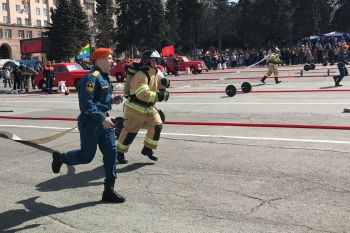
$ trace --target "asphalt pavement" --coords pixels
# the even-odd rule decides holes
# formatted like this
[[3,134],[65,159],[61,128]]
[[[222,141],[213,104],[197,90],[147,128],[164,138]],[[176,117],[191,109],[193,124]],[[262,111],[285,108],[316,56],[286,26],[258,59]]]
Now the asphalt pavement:
[[[350,113],[343,113],[343,109],[350,107],[350,80],[345,76],[342,87],[334,87],[333,77],[325,77],[327,67],[317,66],[315,71],[310,71],[303,77],[297,77],[301,66],[280,67],[281,83],[276,85],[273,78],[268,78],[264,86],[259,81],[266,71],[265,67],[249,69],[235,74],[239,70],[211,71],[196,75],[182,73],[179,77],[167,76],[171,81],[169,102],[157,104],[166,113],[166,122],[175,122],[179,124],[165,124],[157,153],[159,159],[156,163],[141,154],[145,130],[139,133],[126,156],[130,163],[117,166],[118,175],[116,190],[128,199],[122,204],[105,204],[101,202],[104,177],[101,152],[97,151],[95,159],[89,164],[72,167],[63,166],[59,175],[51,171],[51,154],[43,150],[0,137],[0,232],[157,232],[162,233],[209,232],[314,233],[318,232],[345,233],[350,232],[350,131],[345,128],[349,126]],[[70,95],[58,94],[49,95],[35,91],[30,93],[0,95],[0,116],[14,116],[60,118],[75,118],[79,115],[78,96],[72,91]],[[47,137],[76,126],[76,121],[0,119],[0,131],[10,132],[25,140]],[[42,146],[63,152],[80,147],[79,132],[75,130]],[[239,87],[245,80],[253,85],[252,92],[228,98],[225,93],[225,87],[230,84]],[[122,116],[122,105],[112,107],[111,116]],[[245,127],[215,125],[222,123],[248,123]],[[339,126],[345,129],[316,129],[311,126]],[[280,127],[251,127],[259,123],[275,125]],[[214,125],[183,125],[189,122],[210,123]],[[121,86],[114,82],[116,94],[120,92]],[[311,128],[292,128],[298,125],[305,125]]]

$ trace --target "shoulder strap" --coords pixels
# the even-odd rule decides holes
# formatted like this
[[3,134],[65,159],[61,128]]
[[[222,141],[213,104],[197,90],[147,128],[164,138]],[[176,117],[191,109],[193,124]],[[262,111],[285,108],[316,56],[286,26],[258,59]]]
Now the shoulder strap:
[[146,71],[148,70],[142,69],[142,72],[147,76],[148,82],[148,86],[150,82],[150,77],[148,72]]

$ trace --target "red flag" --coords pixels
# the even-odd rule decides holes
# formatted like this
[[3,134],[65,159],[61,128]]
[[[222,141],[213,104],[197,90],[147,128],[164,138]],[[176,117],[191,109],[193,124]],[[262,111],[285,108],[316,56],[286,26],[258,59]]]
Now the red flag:
[[162,55],[165,56],[173,55],[174,53],[174,45],[170,45],[168,46],[167,46],[163,48],[162,49]]

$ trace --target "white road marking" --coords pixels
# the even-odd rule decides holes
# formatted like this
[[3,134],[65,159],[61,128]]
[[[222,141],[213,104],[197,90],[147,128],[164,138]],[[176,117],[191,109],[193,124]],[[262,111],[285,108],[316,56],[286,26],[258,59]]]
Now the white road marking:
[[[234,102],[184,102],[180,102],[176,103],[172,102],[168,102],[164,105],[350,105],[350,102],[319,102],[321,103],[313,102],[307,102],[303,103],[299,102],[238,102],[240,103]],[[0,103],[54,103],[73,104],[77,104],[80,102],[76,101],[30,101],[14,100],[12,101],[1,101]]]
[[280,138],[260,137],[255,137],[235,136],[231,136],[217,135],[197,134],[188,134],[170,133],[161,133],[162,135],[177,136],[182,136],[199,137],[218,138],[234,139],[251,140],[263,140],[278,141],[282,141],[301,142],[322,143],[339,144],[350,144],[350,141],[344,141],[324,140],[304,139],[284,138]]
[[[350,144],[350,141],[346,141],[324,140],[307,139],[287,138],[283,138],[261,137],[257,137],[235,136],[216,135],[202,134],[196,134],[174,133],[169,133],[163,132],[160,134],[170,136],[184,136],[191,137],[212,138],[234,139],[247,140],[255,140],[276,141],[284,141],[297,142],[318,143],[339,144]],[[44,129],[63,130],[67,130],[71,128],[59,127],[48,127],[44,126],[22,125],[0,125],[0,127],[4,127],[9,128],[11,127],[16,128],[23,128]],[[143,134],[147,133],[144,131],[139,132]],[[77,132],[77,129],[73,130]]]
[[315,103],[307,102],[309,103],[292,102],[288,103],[284,102],[268,103],[262,102],[256,102],[248,103],[250,102],[245,103],[239,102],[241,103],[229,102],[218,102],[212,103],[214,102],[208,103],[194,103],[196,102],[189,103],[191,102],[185,103],[176,103],[168,102],[164,104],[167,105],[350,105],[350,102],[346,103],[341,103],[337,102],[331,103]]
[[[72,128],[56,127],[51,127],[41,126],[25,125],[0,125],[0,127],[6,127],[23,128],[29,128],[40,129],[44,129],[61,130],[67,130]],[[73,130],[76,131],[77,131],[77,129]]]

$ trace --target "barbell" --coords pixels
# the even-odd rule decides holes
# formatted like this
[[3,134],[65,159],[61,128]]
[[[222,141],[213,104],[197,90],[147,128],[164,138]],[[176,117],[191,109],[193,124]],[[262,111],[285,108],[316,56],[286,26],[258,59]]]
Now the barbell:
[[[326,70],[328,71],[321,71],[311,72],[312,74],[317,73],[322,74],[326,73],[328,77],[329,76],[330,76],[331,73],[335,73],[337,72],[329,69]],[[300,74],[300,77],[303,77],[304,73],[304,71],[302,70],[299,72],[294,73],[296,74]]]
[[304,64],[304,69],[305,71],[314,70],[315,68],[315,64],[306,64],[305,66]]
[[[328,62],[327,61],[323,61],[322,64],[323,66],[327,66],[328,64]],[[333,62],[332,60],[329,64],[332,66],[335,64],[334,60]]]
[[[232,97],[236,95],[238,91],[237,92],[237,88],[233,85],[228,85],[225,90],[226,95],[230,97]],[[252,89],[252,85],[248,82],[243,82],[241,85],[240,91],[243,93],[249,93]]]

